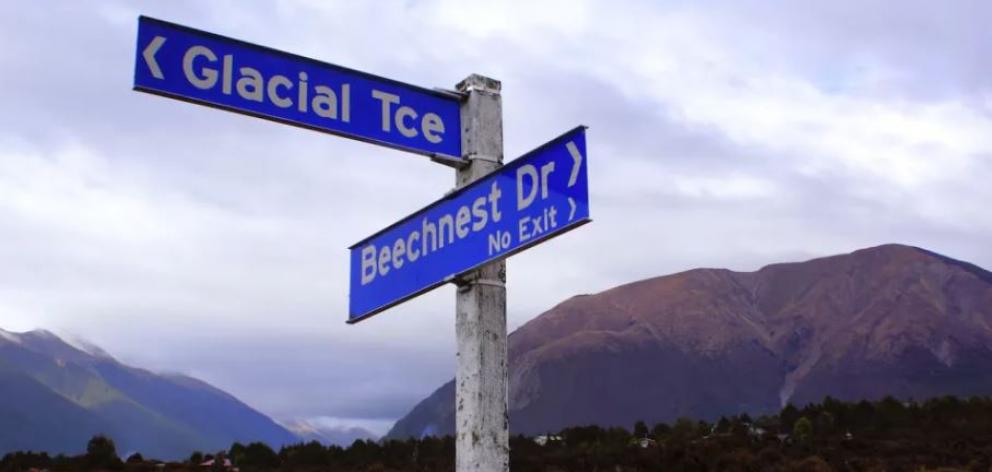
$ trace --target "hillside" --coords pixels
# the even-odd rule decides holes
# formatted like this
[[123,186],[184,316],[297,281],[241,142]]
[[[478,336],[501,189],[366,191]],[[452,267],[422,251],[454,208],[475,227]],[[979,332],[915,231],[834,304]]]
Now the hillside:
[[264,441],[276,446],[298,440],[296,436],[228,394],[201,381],[186,376],[164,376],[122,364],[98,348],[79,349],[44,330],[16,333],[0,331],[0,424],[13,426],[0,430],[0,452],[15,450],[42,450],[54,453],[80,453],[93,434],[102,433],[112,436],[121,452],[138,450],[153,457],[168,458],[184,457],[194,450],[215,450],[228,448],[232,442]]
[[[889,394],[901,398],[922,399],[940,395],[992,394],[992,273],[970,264],[914,247],[887,245],[799,263],[777,264],[747,273],[718,269],[699,269],[624,285],[593,295],[573,297],[517,329],[510,337],[510,426],[514,433],[538,434],[584,424],[629,426],[639,419],[651,423],[685,417],[709,419],[746,412],[752,414],[775,412],[786,403],[805,404],[829,395],[844,400],[877,399]],[[423,401],[393,427],[389,438],[454,433],[454,383],[448,383]]]

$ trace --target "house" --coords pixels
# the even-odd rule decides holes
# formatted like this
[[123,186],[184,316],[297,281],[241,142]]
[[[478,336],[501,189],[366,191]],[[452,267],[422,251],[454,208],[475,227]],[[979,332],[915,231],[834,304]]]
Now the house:
[[653,439],[649,438],[640,438],[637,440],[638,446],[644,449],[657,446],[657,442]]
[[[237,472],[240,470],[236,467],[233,467],[231,460],[225,457],[221,459],[223,462],[223,469],[229,471],[233,472]],[[218,458],[213,458],[203,462],[199,466],[202,468],[212,468],[215,466],[215,462]]]
[[544,446],[552,442],[558,442],[562,441],[561,436],[557,435],[541,435],[534,438],[534,442],[540,446]]
[[766,433],[768,431],[763,428],[756,426],[752,424],[748,424],[748,432],[750,436],[755,437],[763,437]]

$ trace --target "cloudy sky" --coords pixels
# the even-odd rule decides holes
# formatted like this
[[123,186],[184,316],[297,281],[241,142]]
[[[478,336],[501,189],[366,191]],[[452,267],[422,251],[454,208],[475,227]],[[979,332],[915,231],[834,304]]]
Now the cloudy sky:
[[579,124],[588,125],[592,224],[511,258],[508,267],[509,319],[513,329],[571,295],[599,291],[631,280],[703,266],[753,270],[772,262],[801,260],[889,242],[909,243],[992,268],[992,34],[987,26],[992,10],[986,1],[662,2],[522,1],[518,2],[406,1],[208,1],[0,2],[0,326],[9,330],[45,329],[90,340],[126,362],[156,370],[188,373],[209,381],[277,419],[366,426],[380,433],[454,373],[454,290],[446,286],[357,325],[347,326],[348,246],[444,194],[453,184],[453,171],[419,156],[132,91],[137,15],[143,14],[424,86],[449,88],[472,72],[503,82],[505,154],[511,159]]

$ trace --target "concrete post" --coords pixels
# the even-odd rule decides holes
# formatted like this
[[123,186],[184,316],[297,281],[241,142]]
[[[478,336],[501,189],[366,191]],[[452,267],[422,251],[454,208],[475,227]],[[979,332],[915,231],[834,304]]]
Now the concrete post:
[[[506,323],[505,262],[499,261],[484,266],[459,280],[456,301],[457,366],[456,379],[456,472],[507,472],[509,468],[507,393],[507,327]],[[462,147],[469,164],[457,171],[456,184],[461,187],[500,167],[503,159],[502,113],[499,81],[472,74],[457,85],[458,91],[468,95],[461,108],[462,132]]]

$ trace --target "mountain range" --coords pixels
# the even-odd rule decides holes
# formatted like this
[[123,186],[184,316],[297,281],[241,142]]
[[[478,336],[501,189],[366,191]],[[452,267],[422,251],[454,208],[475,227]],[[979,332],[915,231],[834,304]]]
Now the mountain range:
[[301,441],[306,442],[315,441],[325,445],[336,445],[349,448],[356,440],[368,440],[377,441],[380,436],[365,428],[356,426],[330,425],[322,424],[319,420],[298,420],[282,423],[285,427],[299,437]]
[[29,450],[74,454],[83,452],[89,439],[96,434],[105,434],[114,440],[120,454],[137,451],[148,457],[171,459],[186,457],[194,450],[210,452],[228,448],[234,442],[264,441],[274,447],[299,441],[299,437],[229,394],[195,378],[182,375],[163,375],[124,365],[94,346],[77,347],[44,330],[16,333],[0,330],[0,426],[0,451]]
[[[887,395],[917,400],[940,395],[992,395],[992,272],[924,249],[901,245],[886,245],[798,263],[773,264],[751,273],[719,269],[698,269],[623,285],[592,295],[577,296],[565,301],[520,327],[509,336],[509,397],[510,425],[512,433],[541,434],[574,425],[631,426],[635,421],[670,422],[680,417],[711,419],[744,412],[754,415],[777,411],[785,405],[820,401],[827,395],[844,400],[877,399]],[[454,381],[440,387],[395,424],[387,438],[454,434]]]

